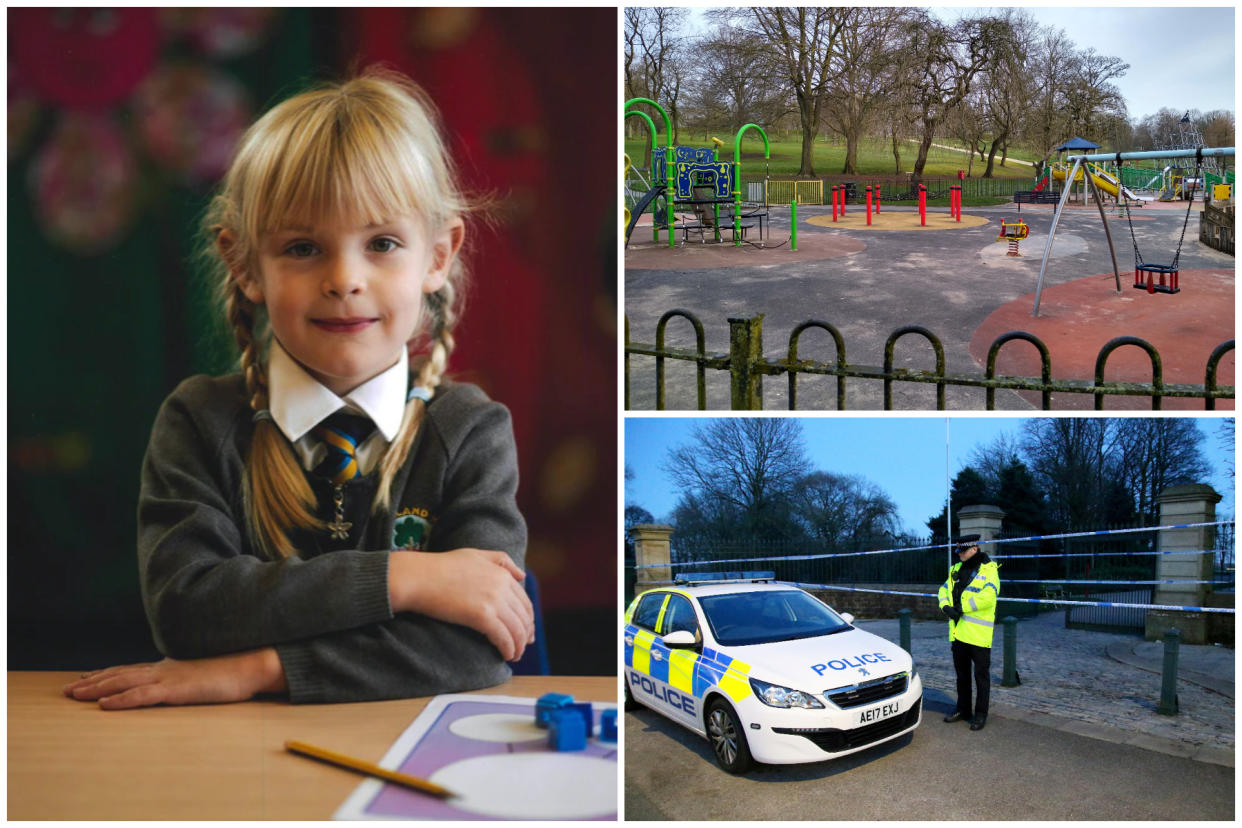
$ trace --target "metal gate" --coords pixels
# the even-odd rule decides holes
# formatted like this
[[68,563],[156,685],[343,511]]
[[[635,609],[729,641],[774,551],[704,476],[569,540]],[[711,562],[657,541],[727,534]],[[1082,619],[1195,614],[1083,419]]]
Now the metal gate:
[[[1066,610],[1066,628],[1121,633],[1145,632],[1147,610],[1136,608],[1088,606],[1090,607],[1071,607]],[[1153,603],[1154,587],[1149,586],[1120,592],[1100,593],[1092,591],[1088,600],[1094,600],[1123,603],[1148,604]]]

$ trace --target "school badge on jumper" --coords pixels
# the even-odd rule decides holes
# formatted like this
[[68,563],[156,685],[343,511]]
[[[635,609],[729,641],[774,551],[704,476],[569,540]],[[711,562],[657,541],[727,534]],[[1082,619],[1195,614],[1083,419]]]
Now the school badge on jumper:
[[421,551],[425,548],[431,532],[431,524],[428,518],[428,511],[424,509],[403,509],[397,514],[394,526],[392,548],[397,549],[415,551]]

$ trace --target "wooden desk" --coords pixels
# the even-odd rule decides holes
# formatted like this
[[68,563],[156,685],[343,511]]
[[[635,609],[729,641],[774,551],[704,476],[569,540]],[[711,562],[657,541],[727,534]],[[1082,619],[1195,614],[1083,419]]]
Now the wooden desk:
[[[52,819],[75,820],[133,819],[192,820],[270,819],[293,820],[327,820],[365,777],[287,753],[283,746],[286,739],[298,739],[378,763],[393,742],[427,704],[427,698],[338,705],[292,705],[277,700],[213,706],[159,707],[125,711],[102,711],[96,705],[63,697],[61,687],[77,676],[66,672],[9,672],[8,677],[8,818],[14,820]],[[584,701],[617,702],[617,678],[517,676],[504,685],[480,692],[533,698],[548,692],[566,692]]]

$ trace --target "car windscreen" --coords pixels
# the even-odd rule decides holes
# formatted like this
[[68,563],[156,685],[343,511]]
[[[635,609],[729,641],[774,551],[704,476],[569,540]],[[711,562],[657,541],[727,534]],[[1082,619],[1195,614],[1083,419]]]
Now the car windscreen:
[[850,629],[850,625],[823,603],[802,590],[792,590],[743,592],[699,597],[700,605],[719,645],[736,646],[784,641],[828,635]]

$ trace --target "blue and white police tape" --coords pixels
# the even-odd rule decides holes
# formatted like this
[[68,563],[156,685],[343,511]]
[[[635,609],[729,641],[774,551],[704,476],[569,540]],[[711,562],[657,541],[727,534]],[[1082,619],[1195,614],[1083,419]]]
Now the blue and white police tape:
[[[1032,541],[1065,539],[1195,528],[1214,526],[1233,525],[1233,520],[1194,523],[1063,533],[978,541],[980,546]],[[908,551],[916,551],[951,548],[951,544],[935,544],[845,553],[825,553],[787,556],[781,555],[760,557],[674,562],[675,566],[691,566],[713,564],[758,562],[780,560],[792,561],[886,554]],[[648,564],[634,567],[638,569],[649,569],[665,567],[669,564]],[[1096,553],[1101,554],[1196,554],[1184,552],[1170,553],[1145,552],[1141,553]],[[1061,553],[1047,553],[1052,557],[1063,557]]]
[[1235,580],[1080,580],[1058,579],[1012,579],[1006,578],[1003,583],[1010,584],[1075,584],[1098,585],[1162,585],[1185,584],[1203,584],[1226,585],[1231,586],[1235,584]]
[[1216,554],[1218,550],[1155,550],[1151,551],[1109,552],[1069,553],[1043,553],[1004,555],[995,554],[990,557],[995,560],[1005,560],[1049,558],[1120,556],[1130,557],[1135,556],[1151,556]]
[[[1091,606],[1212,613],[1235,614],[1235,608],[1225,608],[1148,604],[1096,601],[1079,601],[1062,599],[1020,598],[1002,596],[997,601],[1039,604],[1053,604],[1075,606]],[[804,589],[817,589],[898,595],[939,599],[937,594],[908,592],[828,585],[791,582],[781,582]]]

